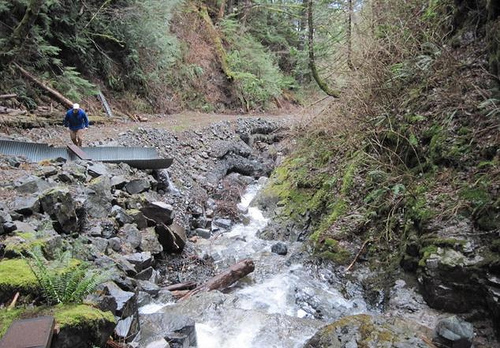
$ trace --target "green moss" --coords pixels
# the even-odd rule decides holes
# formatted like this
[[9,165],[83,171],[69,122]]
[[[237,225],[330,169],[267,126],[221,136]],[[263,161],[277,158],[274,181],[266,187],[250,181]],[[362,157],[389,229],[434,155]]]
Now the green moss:
[[65,305],[61,306],[55,306],[50,311],[55,318],[57,323],[59,324],[61,328],[70,327],[95,326],[101,321],[115,322],[115,318],[111,312],[105,312],[93,307],[85,305]]
[[9,299],[18,291],[23,295],[26,295],[34,293],[39,293],[40,289],[36,277],[27,263],[24,259],[15,259],[5,260],[5,259],[0,262],[0,303]]
[[7,330],[12,323],[14,321],[18,319],[25,309],[18,309],[14,309],[10,310],[4,309],[0,310],[0,339],[4,336]]
[[27,253],[37,247],[44,248],[47,243],[46,239],[37,237],[35,232],[23,232],[21,233],[17,233],[15,234],[24,240],[24,241],[17,243],[11,243],[7,244],[5,250],[12,253],[16,255],[27,255]]
[[419,267],[425,267],[427,259],[433,254],[436,254],[438,249],[438,247],[434,245],[430,245],[426,247],[421,249],[420,252],[421,257],[419,263],[418,262]]

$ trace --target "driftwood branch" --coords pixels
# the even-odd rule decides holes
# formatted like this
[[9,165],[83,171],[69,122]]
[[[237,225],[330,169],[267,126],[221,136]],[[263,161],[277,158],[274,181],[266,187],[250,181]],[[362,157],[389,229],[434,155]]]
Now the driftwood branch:
[[21,74],[41,88],[48,93],[51,98],[56,101],[68,108],[71,108],[73,104],[73,102],[72,102],[57,91],[49,87],[41,81],[39,80],[26,70],[16,63],[14,63],[14,65],[21,73]]
[[228,269],[221,273],[213,277],[203,284],[190,291],[179,300],[184,300],[198,293],[202,292],[206,292],[214,290],[220,290],[228,287],[237,281],[250,273],[254,271],[255,267],[253,260],[249,259],[245,259],[233,265]]
[[360,249],[356,255],[354,259],[351,263],[347,268],[345,271],[345,272],[349,272],[350,270],[354,265],[362,253],[368,243],[371,242],[371,239],[367,239],[362,245]]
[[17,94],[2,94],[4,95],[0,95],[0,99],[7,99],[16,98],[17,96]]

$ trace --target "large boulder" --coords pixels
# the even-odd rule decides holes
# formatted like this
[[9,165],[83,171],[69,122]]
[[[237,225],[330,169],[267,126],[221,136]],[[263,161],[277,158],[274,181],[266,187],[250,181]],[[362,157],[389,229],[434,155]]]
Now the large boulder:
[[76,205],[75,201],[67,188],[59,187],[55,187],[43,193],[39,198],[43,211],[49,215],[52,219],[54,228],[57,232],[69,234],[71,233],[78,232],[78,220],[76,212]]
[[112,204],[111,203],[112,199],[110,178],[106,176],[100,176],[100,177],[93,179],[89,184],[85,192],[86,197],[84,205],[85,209],[87,213],[90,218],[103,218],[107,217],[111,209]]
[[164,251],[168,253],[179,253],[183,250],[186,243],[187,238],[185,230],[181,225],[175,224],[168,226],[162,224],[155,227],[155,230],[158,236],[158,239],[163,248]]
[[141,211],[145,217],[147,219],[157,225],[160,224],[169,225],[173,223],[174,215],[173,206],[169,204],[163,202],[155,201],[157,202],[152,202],[147,205],[141,209]]
[[[363,314],[346,317],[326,326],[315,334],[312,338],[307,341],[304,348],[348,348],[355,347],[378,348],[406,347],[419,348],[428,348],[435,346],[423,340],[422,337],[430,333],[421,328],[418,324],[397,318],[385,318],[381,316],[374,316]],[[426,341],[430,343],[430,338]]]
[[18,193],[31,194],[39,193],[44,191],[50,188],[52,186],[48,182],[36,176],[28,175],[29,176],[22,177],[18,179],[14,183],[14,187]]

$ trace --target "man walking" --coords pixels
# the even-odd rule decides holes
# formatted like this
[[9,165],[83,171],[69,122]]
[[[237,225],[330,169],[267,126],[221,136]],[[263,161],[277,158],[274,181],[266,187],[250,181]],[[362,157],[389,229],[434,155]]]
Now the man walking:
[[68,110],[65,116],[64,121],[64,126],[68,127],[70,131],[71,140],[77,146],[81,147],[83,142],[83,135],[84,129],[89,128],[89,123],[88,118],[85,112],[80,108],[79,104],[75,103],[72,109]]

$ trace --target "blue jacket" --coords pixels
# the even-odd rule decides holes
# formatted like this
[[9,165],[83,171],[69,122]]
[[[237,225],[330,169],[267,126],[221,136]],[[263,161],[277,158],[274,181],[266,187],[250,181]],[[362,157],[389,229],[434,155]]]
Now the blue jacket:
[[68,110],[64,119],[64,126],[69,127],[70,130],[74,131],[88,127],[89,127],[89,123],[88,118],[85,112],[81,109],[79,109],[77,114],[74,113],[72,108]]

